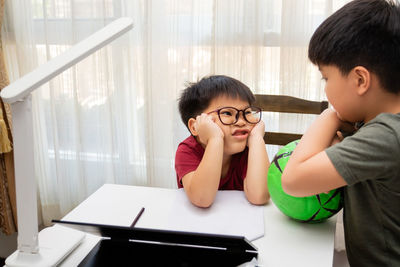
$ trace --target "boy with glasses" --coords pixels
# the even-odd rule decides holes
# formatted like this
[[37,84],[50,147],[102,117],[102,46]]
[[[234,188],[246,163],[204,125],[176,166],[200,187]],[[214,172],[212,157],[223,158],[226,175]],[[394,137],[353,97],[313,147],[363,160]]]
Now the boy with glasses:
[[178,188],[184,188],[188,197],[193,204],[200,207],[209,207],[213,202],[218,190],[243,190],[249,202],[260,205],[266,203],[269,198],[267,186],[267,173],[269,165],[269,161],[263,137],[265,132],[265,126],[261,118],[261,109],[252,106],[255,100],[254,96],[248,87],[239,81],[230,77],[220,75],[203,78],[199,82],[191,84],[184,90],[179,101],[179,109],[182,120],[192,135],[180,143],[176,152],[175,165],[177,176]]

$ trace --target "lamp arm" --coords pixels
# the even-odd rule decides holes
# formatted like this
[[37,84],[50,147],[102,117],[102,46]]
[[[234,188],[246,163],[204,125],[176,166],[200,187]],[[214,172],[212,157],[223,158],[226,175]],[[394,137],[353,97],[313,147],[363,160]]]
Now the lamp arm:
[[7,266],[53,266],[58,263],[81,241],[82,237],[78,236],[68,239],[69,233],[64,233],[62,239],[55,236],[62,231],[58,228],[53,230],[54,226],[47,228],[46,235],[54,237],[54,242],[42,246],[39,240],[43,231],[38,235],[37,198],[34,159],[32,113],[31,93],[46,82],[130,30],[134,26],[131,18],[120,18],[73,46],[67,51],[51,60],[4,88],[0,93],[1,98],[6,102],[11,104],[13,127],[16,190],[18,225],[18,250],[9,257],[6,261]]
[[13,103],[26,97],[32,92],[51,79],[62,72],[80,61],[117,38],[128,31],[134,26],[131,18],[120,18],[73,46],[65,52],[50,60],[36,69],[10,84],[1,91],[0,95],[4,102]]

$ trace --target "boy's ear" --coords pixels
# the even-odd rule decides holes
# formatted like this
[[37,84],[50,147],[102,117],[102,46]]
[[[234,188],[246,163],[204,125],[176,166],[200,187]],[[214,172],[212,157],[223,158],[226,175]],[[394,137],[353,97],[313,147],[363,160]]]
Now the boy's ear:
[[357,91],[358,95],[363,95],[367,92],[370,87],[371,81],[371,74],[369,71],[369,70],[362,66],[356,66],[353,70],[355,77],[356,81]]
[[191,117],[188,121],[188,127],[190,131],[193,136],[197,136],[198,134],[194,126],[196,121],[196,119],[192,118]]

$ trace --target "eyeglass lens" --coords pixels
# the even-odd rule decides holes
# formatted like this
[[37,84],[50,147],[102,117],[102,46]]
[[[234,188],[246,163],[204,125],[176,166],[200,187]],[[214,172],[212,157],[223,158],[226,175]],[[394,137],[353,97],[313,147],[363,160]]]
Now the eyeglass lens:
[[[233,124],[237,122],[239,118],[238,114],[240,111],[234,108],[226,107],[228,108],[223,108],[219,110],[219,117],[222,123],[227,124]],[[251,107],[244,109],[243,111],[244,117],[245,115],[245,120],[250,123],[258,123],[260,120],[261,116],[261,112],[259,108]]]

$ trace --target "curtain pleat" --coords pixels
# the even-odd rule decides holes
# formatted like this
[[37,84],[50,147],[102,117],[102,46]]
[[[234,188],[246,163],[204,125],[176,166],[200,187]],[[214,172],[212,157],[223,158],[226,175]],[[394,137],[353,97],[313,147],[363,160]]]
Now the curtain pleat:
[[[0,97],[0,228],[2,232],[8,235],[15,232],[17,223],[16,206],[15,182],[14,169],[14,160],[12,150],[11,118],[11,112],[8,104],[3,102]],[[2,42],[0,37],[0,90],[9,84],[9,80],[5,65]],[[4,0],[0,0],[0,29],[2,24],[4,12]]]

